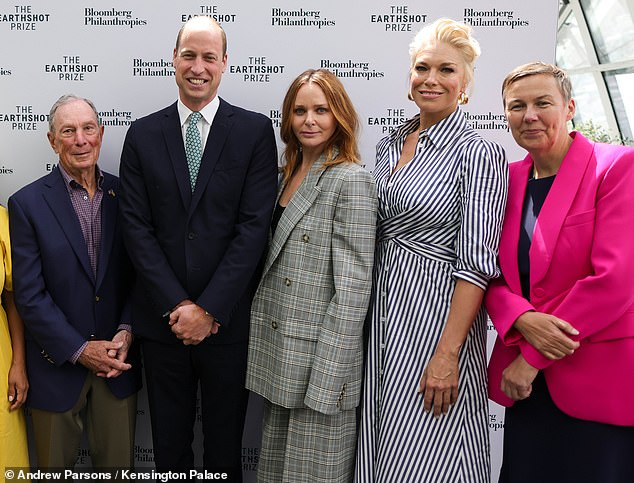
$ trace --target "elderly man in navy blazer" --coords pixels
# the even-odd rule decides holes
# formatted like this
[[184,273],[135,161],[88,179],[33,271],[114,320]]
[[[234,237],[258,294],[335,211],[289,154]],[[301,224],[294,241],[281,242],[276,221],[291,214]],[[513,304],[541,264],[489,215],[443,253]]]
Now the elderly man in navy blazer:
[[129,468],[133,466],[136,405],[136,394],[140,386],[140,365],[133,356],[130,313],[127,301],[133,279],[132,268],[124,248],[117,220],[118,178],[100,170],[97,165],[104,130],[92,101],[71,95],[60,97],[50,110],[48,139],[60,162],[52,172],[21,189],[9,199],[15,301],[26,328],[26,354],[30,386],[27,403],[31,410],[38,467],[43,468],[72,468],[75,463],[84,425],[87,429],[93,465],[100,468]]
[[226,37],[222,27],[207,16],[191,18],[180,30],[172,57],[180,96],[175,104],[133,122],[124,141],[120,169],[122,187],[121,208],[126,244],[139,276],[134,294],[135,333],[141,337],[152,426],[155,463],[158,470],[190,469],[194,467],[193,438],[197,390],[200,384],[203,436],[203,467],[213,470],[226,470],[231,481],[241,481],[241,442],[248,395],[244,388],[251,299],[257,284],[257,269],[265,247],[277,186],[277,151],[271,120],[262,115],[233,106],[217,96],[218,86],[227,64]]

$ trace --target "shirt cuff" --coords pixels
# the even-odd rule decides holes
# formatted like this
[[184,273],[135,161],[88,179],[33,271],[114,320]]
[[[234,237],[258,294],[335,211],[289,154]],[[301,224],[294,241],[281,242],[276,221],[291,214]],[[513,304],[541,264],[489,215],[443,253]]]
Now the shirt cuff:
[[76,364],[78,359],[84,350],[88,343],[86,340],[81,346],[72,356],[70,360],[73,364]]

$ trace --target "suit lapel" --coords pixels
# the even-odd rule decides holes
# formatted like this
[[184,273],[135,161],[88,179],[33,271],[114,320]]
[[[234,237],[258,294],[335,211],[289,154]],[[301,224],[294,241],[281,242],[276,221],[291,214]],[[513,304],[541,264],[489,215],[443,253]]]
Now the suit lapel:
[[195,189],[189,209],[190,215],[194,210],[201,199],[222,151],[223,147],[230,132],[232,123],[233,110],[230,105],[221,99],[219,107],[213,120],[205,147],[196,183]]
[[102,282],[108,266],[110,256],[112,249],[116,222],[117,214],[117,202],[116,197],[118,193],[115,190],[115,185],[112,178],[108,177],[104,174],[104,180],[102,185],[103,195],[101,206],[101,243],[98,263],[97,264],[97,275],[96,288],[98,289]]
[[536,223],[530,251],[531,269],[531,285],[540,281],[547,273],[561,228],[566,217],[569,212],[589,162],[593,154],[594,148],[593,144],[576,132],[574,139],[564,159],[545,201]]
[[529,172],[532,166],[532,159],[528,155],[524,160],[516,163],[516,166],[511,166],[511,172],[509,183],[508,198],[504,223],[504,228],[501,235],[499,256],[500,262],[500,267],[507,283],[512,290],[517,293],[521,293],[521,286],[519,274],[518,259],[518,252],[519,238],[521,227],[521,219]]
[[61,227],[81,265],[91,280],[94,280],[93,272],[91,267],[85,242],[79,221],[73,207],[63,178],[57,167],[48,176],[45,183],[47,188],[42,195]]
[[326,170],[322,170],[323,157],[316,161],[303,181],[289,202],[282,215],[271,241],[271,245],[264,268],[263,274],[267,272],[277,258],[291,233],[297,224],[313,204],[321,190],[320,191],[319,181]]
[[190,179],[185,152],[179,115],[176,102],[174,103],[168,111],[162,121],[162,128],[166,141],[167,148],[183,203],[185,207],[190,206],[192,197]]

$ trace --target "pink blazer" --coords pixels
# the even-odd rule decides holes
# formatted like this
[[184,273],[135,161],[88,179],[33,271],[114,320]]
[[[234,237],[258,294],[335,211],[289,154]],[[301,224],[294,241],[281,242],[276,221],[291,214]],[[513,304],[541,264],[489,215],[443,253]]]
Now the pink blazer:
[[[620,146],[593,143],[578,133],[572,133],[573,141],[538,217],[530,251],[530,302],[522,298],[518,266],[518,246],[523,202],[532,161],[531,156],[510,165],[509,195],[500,244],[499,257],[502,276],[491,283],[485,297],[485,305],[498,332],[498,336],[489,365],[489,398],[505,406],[514,404],[500,389],[502,371],[521,353],[530,364],[543,371],[553,401],[564,412],[576,418],[626,426],[634,426],[634,149]],[[572,324],[581,333],[576,337],[582,344],[572,355],[555,362],[545,358],[512,327],[517,317],[528,310],[550,313]]]

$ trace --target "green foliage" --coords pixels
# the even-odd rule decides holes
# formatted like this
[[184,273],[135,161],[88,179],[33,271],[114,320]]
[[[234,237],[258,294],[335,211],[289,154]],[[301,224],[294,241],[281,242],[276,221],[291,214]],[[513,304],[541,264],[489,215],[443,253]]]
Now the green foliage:
[[624,145],[628,145],[630,146],[634,145],[634,140],[622,137],[620,134],[615,134],[602,125],[596,124],[591,120],[588,120],[574,125],[574,129],[578,131],[586,137],[596,142]]

